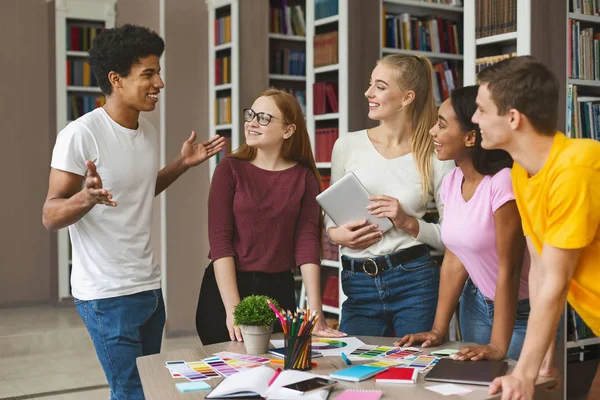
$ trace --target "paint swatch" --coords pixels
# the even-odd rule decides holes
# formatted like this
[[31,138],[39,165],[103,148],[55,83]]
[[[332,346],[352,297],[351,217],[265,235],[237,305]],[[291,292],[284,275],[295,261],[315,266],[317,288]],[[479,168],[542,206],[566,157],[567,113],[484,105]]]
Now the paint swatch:
[[235,374],[239,372],[238,370],[231,366],[226,363],[225,361],[218,357],[210,357],[212,358],[207,358],[203,360],[206,363],[215,371],[221,375],[227,377]]
[[418,369],[422,372],[431,364],[435,361],[437,364],[438,357],[428,356],[423,356],[418,356],[416,359],[406,366]]
[[209,378],[213,378],[220,377],[220,375],[211,368],[208,364],[203,361],[196,361],[192,362],[187,362],[186,364],[191,368],[197,372],[202,374],[208,377]]
[[166,361],[166,367],[173,373],[171,374],[175,373],[191,381],[197,381],[201,380],[208,379],[208,376],[198,372],[189,367],[184,361]]
[[241,360],[246,361],[252,363],[264,364],[269,363],[269,358],[260,357],[249,355],[230,352],[224,352],[215,353],[214,355],[219,357],[223,359],[230,359]]

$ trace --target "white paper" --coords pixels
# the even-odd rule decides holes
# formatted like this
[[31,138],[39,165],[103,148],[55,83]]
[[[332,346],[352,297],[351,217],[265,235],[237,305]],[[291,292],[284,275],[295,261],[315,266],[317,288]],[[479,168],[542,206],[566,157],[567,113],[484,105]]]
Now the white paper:
[[206,398],[216,397],[224,395],[227,395],[238,392],[254,392],[264,397],[268,388],[268,383],[275,373],[273,369],[263,366],[251,369],[245,370],[225,378],[219,385],[214,388]]
[[[342,351],[347,355],[348,355],[360,347],[365,345],[363,342],[355,337],[331,338],[323,338],[314,336],[312,339],[312,350],[320,352],[324,356],[341,356]],[[280,348],[284,347],[284,340],[271,340],[271,344],[276,348]]]
[[472,389],[467,388],[454,384],[443,384],[439,385],[431,386],[426,386],[425,389],[441,394],[445,396],[452,395],[463,395],[472,392]]

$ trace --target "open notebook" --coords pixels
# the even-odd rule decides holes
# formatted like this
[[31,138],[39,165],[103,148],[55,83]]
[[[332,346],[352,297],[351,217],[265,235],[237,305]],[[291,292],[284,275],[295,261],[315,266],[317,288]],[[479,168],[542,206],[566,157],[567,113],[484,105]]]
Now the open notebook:
[[288,370],[282,371],[270,387],[268,383],[275,374],[275,370],[265,366],[259,367],[239,372],[226,378],[215,387],[206,397],[208,399],[244,399],[259,398],[263,397],[270,400],[292,400],[296,399],[317,400],[325,400],[329,393],[329,389],[320,390],[308,393],[303,395],[298,392],[285,388],[283,386],[315,377],[318,375],[299,371]]

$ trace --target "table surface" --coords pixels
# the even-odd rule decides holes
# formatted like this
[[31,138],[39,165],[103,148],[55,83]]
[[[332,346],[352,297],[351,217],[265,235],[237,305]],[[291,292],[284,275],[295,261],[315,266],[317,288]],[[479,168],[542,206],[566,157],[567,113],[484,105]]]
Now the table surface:
[[[179,360],[190,361],[198,361],[221,351],[227,351],[246,354],[244,344],[239,342],[226,342],[222,343],[194,348],[171,351],[149,356],[137,358],[137,364],[145,394],[146,400],[187,400],[204,399],[209,390],[181,394],[174,384],[180,382],[185,382],[188,380],[172,378],[164,362]],[[416,385],[406,384],[376,384],[372,378],[358,383],[340,381],[330,393],[329,399],[335,399],[339,393],[346,389],[373,390],[381,390],[384,394],[384,398],[395,399],[439,400],[445,398],[458,398],[458,396],[444,396],[423,388],[427,386],[438,385],[442,382],[428,382],[423,379],[423,374],[420,374]],[[314,359],[319,365],[308,372],[324,375],[347,367],[341,357],[331,356]],[[460,385],[473,389],[471,393],[459,397],[464,400],[499,398],[499,396],[488,396],[488,386]],[[383,337],[357,336],[366,344],[371,344],[391,346],[397,338]],[[467,343],[457,342],[448,342],[441,346],[424,349],[423,355],[434,350],[443,348],[458,349],[462,347]],[[539,378],[536,384],[536,397],[543,395],[543,388],[549,386],[553,381],[549,378]],[[214,378],[205,381],[213,387],[223,378]],[[509,372],[515,366],[515,361],[509,359]],[[274,334],[271,339],[283,339],[283,334]],[[267,353],[264,357],[275,358]],[[269,364],[265,365],[275,368]]]

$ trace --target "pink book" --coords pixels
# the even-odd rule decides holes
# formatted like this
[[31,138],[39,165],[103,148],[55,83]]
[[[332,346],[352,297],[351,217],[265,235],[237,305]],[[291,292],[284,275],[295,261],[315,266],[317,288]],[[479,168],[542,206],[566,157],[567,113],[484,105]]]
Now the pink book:
[[377,400],[381,398],[384,392],[377,390],[353,390],[347,389],[342,392],[335,400]]

